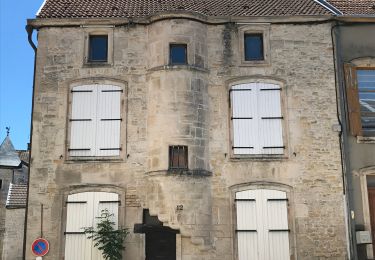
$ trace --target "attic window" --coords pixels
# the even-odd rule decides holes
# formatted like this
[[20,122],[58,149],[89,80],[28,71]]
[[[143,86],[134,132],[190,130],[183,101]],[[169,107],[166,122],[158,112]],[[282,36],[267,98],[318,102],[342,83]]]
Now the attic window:
[[89,62],[107,62],[108,52],[108,36],[106,35],[90,35],[89,38]]
[[170,146],[169,149],[169,169],[188,169],[188,147],[186,146]]
[[244,47],[245,51],[244,53],[245,57],[245,61],[253,61],[264,60],[263,43],[263,34],[259,33],[253,33],[251,34],[245,34],[244,37]]

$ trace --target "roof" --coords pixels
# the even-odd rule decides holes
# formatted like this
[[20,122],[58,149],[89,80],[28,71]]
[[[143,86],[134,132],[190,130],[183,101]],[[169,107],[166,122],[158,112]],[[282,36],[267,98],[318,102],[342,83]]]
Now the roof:
[[345,15],[375,15],[375,0],[328,0],[329,3],[333,5],[337,8]]
[[17,167],[20,165],[21,161],[18,154],[15,149],[11,141],[9,136],[6,136],[6,137],[0,146],[0,166],[13,167]]
[[6,203],[6,208],[24,208],[26,207],[27,193],[27,184],[14,184],[10,183],[9,190]]
[[304,15],[330,15],[331,13],[321,5],[313,0],[211,0],[46,0],[41,7],[37,14],[37,18],[137,18],[150,16],[156,14],[177,11],[185,11],[194,12],[209,16],[281,16]]
[[19,156],[20,160],[28,165],[29,163],[29,150],[17,150],[17,152]]

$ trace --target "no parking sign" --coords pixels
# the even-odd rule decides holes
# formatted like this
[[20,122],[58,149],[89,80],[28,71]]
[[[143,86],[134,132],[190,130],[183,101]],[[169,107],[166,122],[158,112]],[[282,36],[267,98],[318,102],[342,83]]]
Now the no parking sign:
[[41,238],[37,238],[32,244],[32,251],[35,256],[44,256],[48,253],[49,249],[49,242],[45,239]]

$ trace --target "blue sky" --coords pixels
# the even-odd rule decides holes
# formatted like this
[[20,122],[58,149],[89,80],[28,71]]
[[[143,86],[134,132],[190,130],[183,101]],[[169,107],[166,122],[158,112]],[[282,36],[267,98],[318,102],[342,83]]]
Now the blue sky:
[[31,115],[32,93],[33,67],[34,53],[27,40],[27,35],[25,28],[27,18],[35,18],[35,15],[44,0],[0,0],[0,143],[6,137],[6,126],[11,126],[11,139],[16,149],[26,149],[30,134],[30,121]]

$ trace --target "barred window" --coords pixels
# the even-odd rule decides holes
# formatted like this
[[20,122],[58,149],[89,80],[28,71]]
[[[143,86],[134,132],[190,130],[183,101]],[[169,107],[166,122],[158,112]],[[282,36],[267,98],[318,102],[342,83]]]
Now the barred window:
[[169,149],[169,169],[188,169],[188,147],[186,146],[170,146]]

